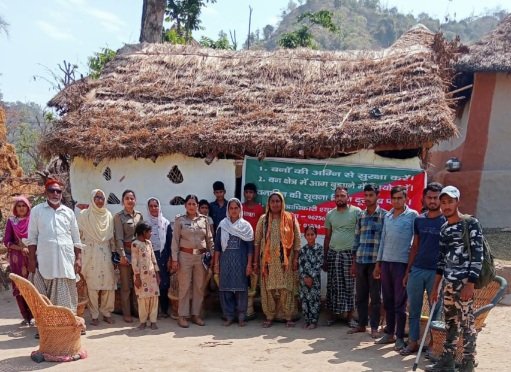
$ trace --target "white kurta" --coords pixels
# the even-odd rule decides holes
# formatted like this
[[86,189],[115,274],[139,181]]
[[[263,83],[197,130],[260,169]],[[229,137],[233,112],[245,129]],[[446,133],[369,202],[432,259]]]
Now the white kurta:
[[31,212],[28,230],[28,245],[37,245],[37,252],[38,270],[44,279],[52,279],[61,278],[76,279],[74,268],[75,256],[74,247],[81,247],[79,232],[76,218],[74,212],[69,208],[63,205],[54,210],[46,201],[34,207]]
[[84,276],[89,290],[116,290],[116,285],[114,271],[111,255],[112,251],[112,241],[99,242],[92,239],[84,234],[83,239],[84,247],[82,253],[82,273]]

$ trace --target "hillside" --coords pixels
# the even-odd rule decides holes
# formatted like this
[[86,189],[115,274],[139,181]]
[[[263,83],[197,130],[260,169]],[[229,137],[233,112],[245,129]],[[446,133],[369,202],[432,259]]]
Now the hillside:
[[271,30],[271,26],[266,26],[263,32],[256,32],[256,38],[262,33],[258,46],[269,49],[276,49],[279,38],[285,33],[298,29],[297,17],[306,12],[316,12],[320,10],[328,10],[334,13],[334,23],[339,27],[340,31],[334,34],[318,27],[312,27],[313,34],[319,49],[335,50],[358,49],[378,49],[388,47],[405,32],[417,23],[422,23],[434,32],[441,31],[447,39],[453,39],[457,34],[465,45],[480,39],[485,34],[494,29],[499,21],[505,17],[506,11],[495,11],[484,15],[476,16],[458,21],[450,20],[448,14],[444,20],[435,19],[424,13],[416,17],[410,14],[402,14],[395,8],[385,8],[379,0],[302,0],[297,3],[291,0],[281,16],[281,22],[275,30]]

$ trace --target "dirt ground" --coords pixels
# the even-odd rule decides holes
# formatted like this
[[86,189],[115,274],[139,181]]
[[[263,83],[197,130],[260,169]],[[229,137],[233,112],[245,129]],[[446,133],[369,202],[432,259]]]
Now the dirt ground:
[[[160,371],[172,369],[186,371],[279,371],[305,369],[313,371],[326,370],[361,371],[411,371],[415,356],[403,357],[393,351],[392,345],[376,346],[368,334],[346,335],[347,326],[320,327],[315,330],[302,330],[300,322],[295,329],[286,329],[283,324],[276,324],[270,329],[261,328],[261,318],[251,321],[244,329],[235,325],[223,327],[219,314],[207,314],[205,327],[192,326],[188,329],[179,328],[173,320],[165,319],[158,322],[159,330],[138,331],[123,323],[120,316],[114,315],[117,324],[110,326],[104,323],[97,327],[89,326],[86,336],[82,336],[82,345],[90,355],[84,360],[59,364],[45,362],[38,364],[29,359],[30,352],[37,349],[38,342],[34,338],[35,328],[18,326],[20,321],[17,308],[11,292],[0,292],[0,371],[5,372],[43,370],[68,371],[99,371],[114,367],[116,371]],[[478,342],[479,371],[503,371],[510,370],[508,361],[511,338],[511,307],[498,306],[489,315],[486,326],[481,333]],[[418,370],[422,370],[427,361],[421,358]]]

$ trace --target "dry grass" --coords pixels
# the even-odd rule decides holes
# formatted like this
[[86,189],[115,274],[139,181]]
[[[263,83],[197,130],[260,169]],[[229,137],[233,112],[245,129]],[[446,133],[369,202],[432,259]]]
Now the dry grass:
[[[452,137],[456,132],[453,114],[446,96],[452,72],[448,64],[450,54],[428,29],[418,26],[407,33],[389,49],[380,51],[325,52],[309,50],[249,51],[222,51],[162,44],[125,46],[97,80],[84,79],[67,88],[49,102],[64,115],[54,130],[44,139],[42,148],[46,154],[66,154],[85,157],[97,161],[107,158],[128,157],[153,157],[162,154],[181,153],[193,156],[216,154],[323,158],[361,149],[397,149],[422,147]],[[375,117],[370,112],[377,107],[383,115]]]
[[460,58],[456,66],[458,70],[470,72],[511,72],[511,15],[508,15],[497,27],[496,29],[471,46],[470,47],[470,53]]

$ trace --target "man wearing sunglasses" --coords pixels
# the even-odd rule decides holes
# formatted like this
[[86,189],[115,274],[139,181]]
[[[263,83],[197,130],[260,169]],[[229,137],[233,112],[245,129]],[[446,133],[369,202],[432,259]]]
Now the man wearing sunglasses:
[[35,286],[41,294],[47,296],[54,305],[67,307],[76,313],[78,296],[76,286],[76,275],[81,271],[81,245],[76,217],[73,211],[61,203],[63,186],[60,181],[51,179],[46,182],[45,187],[46,202],[39,204],[32,209],[28,230],[29,263],[28,268]]

